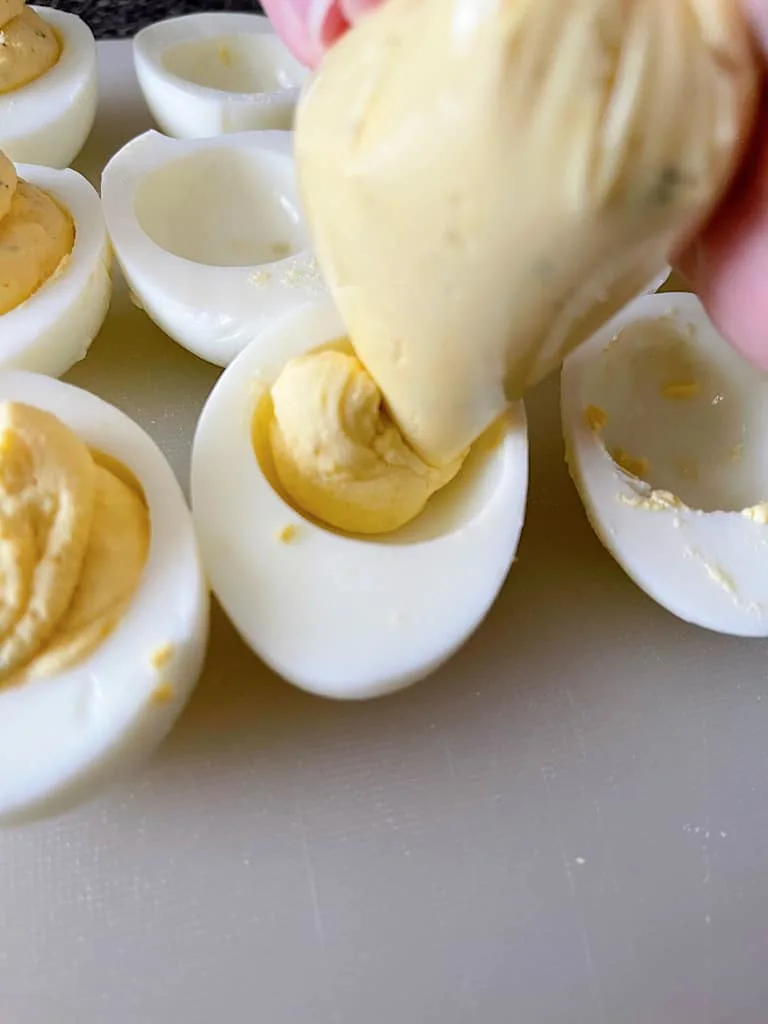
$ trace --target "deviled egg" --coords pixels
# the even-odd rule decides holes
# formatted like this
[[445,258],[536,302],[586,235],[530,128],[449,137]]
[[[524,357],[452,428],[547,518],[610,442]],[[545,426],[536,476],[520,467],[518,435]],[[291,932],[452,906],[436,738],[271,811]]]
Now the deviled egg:
[[111,251],[99,197],[89,182],[75,171],[12,163],[0,151],[0,365],[0,370],[23,369],[59,377],[84,356],[106,317],[111,297]]
[[0,147],[12,161],[62,168],[70,165],[82,148],[93,126],[97,102],[97,73],[95,40],[88,26],[76,15],[48,7],[25,6],[24,0],[4,0],[0,5],[0,34],[3,40],[0,55]]
[[[309,353],[344,355],[351,361],[341,321],[332,304],[295,312],[247,348],[222,374],[204,407],[193,443],[191,481],[193,515],[204,561],[214,592],[247,644],[281,676],[307,691],[334,698],[369,698],[399,689],[427,675],[451,656],[480,624],[499,592],[514,558],[524,517],[527,491],[527,432],[523,405],[514,405],[472,448],[460,467],[437,472],[436,493],[427,501],[424,489],[416,496],[423,509],[417,516],[411,494],[407,525],[390,532],[346,533],[301,510],[288,498],[275,448],[276,407],[285,403],[276,386],[291,366],[301,374],[303,357]],[[352,503],[362,492],[382,512],[403,495],[403,474],[416,456],[384,445],[392,428],[382,428],[375,396],[365,396],[357,379],[340,387],[341,411],[351,417],[345,455],[361,469],[355,482],[346,481],[346,495]],[[353,450],[369,427],[381,457]],[[443,488],[441,473],[456,477]],[[397,471],[390,482],[385,478],[388,468]],[[333,514],[344,516],[338,501]],[[287,430],[288,416],[279,422]]]
[[210,139],[176,141],[150,130],[127,144],[108,162],[102,177],[102,200],[107,226],[119,263],[137,302],[164,332],[190,351],[218,366],[226,366],[245,346],[286,313],[324,298],[327,293],[316,262],[309,250],[295,185],[291,132],[250,132]]
[[308,72],[290,53],[264,16],[246,13],[221,12],[192,14],[165,20],[142,29],[134,38],[134,58],[137,77],[147,103],[158,125],[168,134],[182,138],[195,138],[254,129],[288,129],[292,127],[295,105]]
[[591,521],[601,541],[639,587],[676,616],[714,631],[743,636],[768,636],[768,430],[768,376],[753,369],[718,335],[697,299],[691,294],[658,294],[638,299],[566,361],[562,375],[562,418],[569,466]]
[[0,373],[0,503],[2,514],[3,591],[0,612],[0,822],[14,821],[60,811],[89,796],[108,781],[150,755],[178,717],[200,673],[207,641],[208,599],[191,520],[182,492],[165,458],[144,431],[121,412],[91,394],[50,378],[22,372]]

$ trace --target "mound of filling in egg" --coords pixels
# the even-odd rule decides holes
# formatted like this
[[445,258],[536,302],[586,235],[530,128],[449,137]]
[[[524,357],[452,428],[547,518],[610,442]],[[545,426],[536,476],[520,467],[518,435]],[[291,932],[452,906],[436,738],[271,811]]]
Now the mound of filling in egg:
[[60,673],[90,655],[119,623],[138,587],[149,549],[150,526],[148,510],[141,490],[124,466],[90,448],[53,414],[21,403],[0,403],[0,686]]
[[61,45],[52,27],[36,12],[28,8],[22,0],[0,0],[0,94],[8,93],[28,84],[41,76],[58,62],[61,52]]
[[37,291],[68,258],[74,248],[75,228],[71,216],[47,193],[18,178],[13,163],[0,151],[0,315],[13,310]]
[[270,427],[270,446],[277,476],[288,497],[299,509],[336,528],[353,533],[373,534],[391,532],[419,515],[431,496],[454,478],[461,468],[464,455],[439,468],[430,466],[410,448],[383,406],[380,390],[357,358],[352,353],[330,349],[291,359],[272,388],[273,417]]

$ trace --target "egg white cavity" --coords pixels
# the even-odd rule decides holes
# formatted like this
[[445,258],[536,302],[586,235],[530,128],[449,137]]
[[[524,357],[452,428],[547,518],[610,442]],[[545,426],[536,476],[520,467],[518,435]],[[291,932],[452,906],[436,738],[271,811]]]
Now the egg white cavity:
[[12,92],[0,95],[0,149],[13,161],[59,168],[68,167],[81,150],[93,126],[97,103],[97,73],[95,40],[88,26],[77,16],[54,8],[30,6],[55,30],[61,44],[61,55],[56,64],[39,78]]
[[309,252],[296,189],[290,132],[253,132],[202,140],[172,140],[151,130],[129,143],[112,158],[102,174],[102,199],[108,230],[128,284],[149,316],[176,342],[216,365],[225,366],[251,341],[291,310],[323,300],[328,294],[313,255]]
[[278,674],[303,689],[324,696],[345,699],[370,698],[400,689],[426,676],[449,658],[480,625],[502,586],[514,558],[524,518],[527,490],[527,434],[524,408],[520,403],[476,445],[456,480],[432,498],[423,514],[398,532],[366,539],[342,535],[303,517],[276,490],[265,431],[252,430],[255,415],[264,417],[270,389],[288,359],[344,337],[344,327],[330,302],[324,306],[296,311],[246,349],[219,379],[204,408],[193,443],[191,481],[193,514],[204,560],[214,592],[246,643]]
[[[307,246],[294,195],[285,194],[286,158],[280,153],[227,148],[207,148],[180,158],[148,174],[137,188],[135,209],[139,225],[156,245],[173,255],[195,262],[220,267],[243,267],[271,262],[296,254]],[[195,203],[193,212],[190,208],[190,199]]]
[[[306,72],[275,34],[251,32],[247,34],[219,36],[187,40],[168,47],[162,55],[163,65],[168,71],[191,84],[226,92],[265,94],[296,88],[306,76]],[[268,126],[289,128],[290,124]]]
[[139,84],[156,122],[166,133],[179,138],[199,138],[254,129],[288,129],[292,127],[295,107],[301,86],[308,76],[307,70],[293,57],[274,31],[267,17],[249,13],[214,12],[187,15],[158,22],[140,31],[134,39],[134,61]]
[[[696,297],[686,294],[663,294],[641,297],[566,361],[562,377],[562,420],[571,471],[596,532],[615,559],[647,594],[678,617],[711,630],[742,636],[768,636],[768,452],[764,440],[768,433],[768,377],[747,364],[716,332]],[[608,417],[600,430],[593,428],[597,409]]]
[[189,510],[168,462],[147,434],[119,410],[83,390],[50,378],[22,372],[0,373],[0,401],[24,402],[52,412],[93,447],[118,460],[130,470],[142,486],[150,513],[150,548],[140,587],[120,624],[90,656],[64,673],[0,690],[0,823],[16,822],[60,812],[74,806],[149,757],[178,718],[200,674],[207,642],[208,599]]
[[16,166],[18,176],[47,193],[69,212],[75,222],[75,240],[72,253],[49,279],[23,303],[0,317],[0,370],[21,369],[57,376],[62,375],[85,355],[105,320],[111,297],[111,250],[98,194],[86,179],[74,171],[20,164]]

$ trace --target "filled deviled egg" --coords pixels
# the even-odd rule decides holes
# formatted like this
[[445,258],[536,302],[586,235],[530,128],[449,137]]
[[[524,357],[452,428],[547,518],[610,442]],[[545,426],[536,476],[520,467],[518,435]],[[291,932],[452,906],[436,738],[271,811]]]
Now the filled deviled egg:
[[292,55],[274,31],[268,19],[262,15],[230,12],[204,12],[172,18],[149,25],[137,34],[133,42],[136,74],[147,104],[159,127],[167,134],[181,138],[196,138],[255,129],[290,129],[301,86],[309,73]]
[[102,325],[108,311],[111,294],[111,252],[99,196],[87,180],[74,171],[20,164],[16,166],[0,151],[0,363],[0,370],[23,369],[59,377],[84,356]]
[[570,470],[593,526],[604,545],[640,588],[674,615],[710,630],[741,636],[768,636],[768,417],[768,376],[751,367],[719,336],[696,297],[689,294],[658,294],[638,299],[566,361],[562,375],[562,421]]
[[429,466],[407,444],[388,415],[377,387],[354,356],[335,308],[328,304],[292,313],[242,352],[220,377],[203,410],[193,444],[191,478],[193,517],[212,589],[246,643],[277,673],[303,689],[332,698],[368,698],[391,692],[425,677],[452,655],[479,626],[494,601],[514,560],[525,512],[527,489],[527,431],[523,405],[517,402],[466,452],[442,467]]
[[23,0],[0,0],[0,147],[12,161],[62,168],[70,165],[82,148],[93,126],[97,102],[97,73],[95,40],[88,26],[76,15],[49,7],[27,6]]
[[181,490],[165,458],[144,431],[115,408],[87,392],[51,378],[23,372],[0,373],[0,554],[3,566],[0,612],[0,822],[7,823],[59,812],[79,802],[150,755],[178,717],[200,673],[207,641],[208,598],[190,516]]
[[326,289],[305,234],[295,182],[291,132],[248,132],[211,139],[175,140],[150,130],[127,144],[108,163],[102,176],[102,200],[107,227],[119,262],[136,301],[165,333],[192,352],[216,365],[227,366],[240,351],[286,313],[325,299]]

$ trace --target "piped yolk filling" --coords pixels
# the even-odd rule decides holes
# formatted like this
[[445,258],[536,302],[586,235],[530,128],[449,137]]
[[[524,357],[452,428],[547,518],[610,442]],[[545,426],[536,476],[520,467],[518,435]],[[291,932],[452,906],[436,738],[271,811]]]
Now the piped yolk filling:
[[291,359],[271,389],[273,415],[269,428],[269,440],[276,477],[286,494],[298,509],[335,529],[358,534],[383,534],[396,530],[420,514],[433,494],[449,483],[460,470],[465,455],[440,468],[428,465],[409,447],[383,406],[382,396],[373,379],[354,355],[330,349]]
[[10,685],[63,672],[90,655],[120,622],[140,582],[149,549],[150,523],[146,503],[127,470],[91,451],[80,438],[52,414],[31,406],[9,402],[0,404],[0,685]]
[[72,217],[50,195],[18,178],[13,164],[0,152],[0,316],[16,308],[33,295],[67,261],[74,247],[75,229]]
[[40,77],[56,64],[61,54],[61,45],[53,28],[36,12],[26,7],[23,0],[0,0],[0,94],[9,93],[26,85]]

